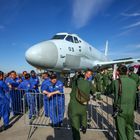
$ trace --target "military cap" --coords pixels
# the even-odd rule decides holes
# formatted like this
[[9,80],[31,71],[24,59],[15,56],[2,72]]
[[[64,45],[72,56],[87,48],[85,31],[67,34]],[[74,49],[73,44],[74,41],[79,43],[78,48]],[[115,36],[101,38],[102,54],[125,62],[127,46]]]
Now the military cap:
[[57,79],[57,75],[56,74],[52,74],[50,77],[50,79]]
[[30,70],[32,71],[29,73],[34,74],[37,73],[33,70]]

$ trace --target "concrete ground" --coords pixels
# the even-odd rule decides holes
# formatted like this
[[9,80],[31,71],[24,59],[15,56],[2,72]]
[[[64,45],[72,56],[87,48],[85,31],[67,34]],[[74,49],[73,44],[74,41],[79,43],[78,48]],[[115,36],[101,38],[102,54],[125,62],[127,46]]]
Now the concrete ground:
[[[71,130],[57,129],[55,129],[51,127],[37,127],[39,128],[32,127],[32,131],[30,140],[72,140],[72,135]],[[24,121],[25,120],[25,116],[18,116],[14,118],[13,118],[11,122],[13,125],[12,127],[7,130],[0,133],[0,140],[26,140],[28,139],[28,135],[31,127],[26,125]],[[102,132],[96,132],[89,130],[86,134],[82,134],[81,132],[81,140],[91,140],[95,139],[100,138],[100,140],[108,140]]]

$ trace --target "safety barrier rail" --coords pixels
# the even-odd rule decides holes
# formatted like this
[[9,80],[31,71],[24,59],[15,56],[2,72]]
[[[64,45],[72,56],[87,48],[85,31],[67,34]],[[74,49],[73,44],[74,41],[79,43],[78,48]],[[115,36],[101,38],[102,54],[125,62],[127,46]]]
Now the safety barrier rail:
[[[70,98],[69,94],[68,93],[64,94],[58,94],[53,96],[49,98],[45,95],[41,93],[35,93],[35,91],[15,90],[16,91],[11,91],[10,94],[12,102],[11,103],[13,110],[14,113],[20,113],[25,115],[25,123],[30,126],[39,127],[49,127],[47,126],[58,127],[64,129],[70,129],[70,124],[68,114],[68,105]],[[95,97],[91,96],[88,106],[87,110],[88,130],[99,131],[108,132],[109,135],[115,139],[114,135],[116,131],[114,120],[112,116],[113,112],[113,106],[112,108],[113,102],[113,96],[110,96],[102,95],[101,96],[99,92]],[[135,114],[135,129],[136,137],[140,137],[140,113],[139,109],[137,109],[134,114]],[[100,95],[99,99],[97,95]]]
[[[68,106],[69,98],[70,100],[69,94],[65,94],[65,96],[64,98],[64,94],[56,95],[55,97],[51,97],[50,100],[47,96],[40,93],[35,94],[33,93],[32,95],[34,99],[35,108],[32,110],[36,110],[34,111],[30,111],[31,107],[30,106],[26,107],[25,113],[26,111],[26,124],[33,126],[42,127],[51,126],[56,127],[60,127],[65,129],[69,129],[70,127],[70,125],[68,115]],[[101,98],[99,99],[95,97],[91,96],[88,106],[87,111],[88,128],[89,130],[100,131],[110,132],[113,136],[113,132],[114,134],[116,130],[115,127],[114,119],[112,116],[113,112],[112,103],[112,96],[101,95]],[[137,112],[135,112],[135,132],[140,132],[140,114]],[[34,112],[32,116],[34,116],[32,118],[28,117],[30,112]],[[39,99],[37,98],[40,98],[40,102],[36,101]],[[26,105],[23,106],[27,106],[27,103]],[[27,96],[26,94],[25,98]]]
[[34,126],[42,127],[46,126],[50,126],[58,127],[63,124],[64,127],[68,126],[68,124],[67,124],[64,125],[64,122],[67,122],[63,120],[67,117],[68,119],[66,108],[67,108],[65,105],[65,98],[64,94],[59,94],[51,96],[53,97],[48,98],[47,95],[44,95],[40,93],[26,93],[24,96],[24,110],[26,113],[25,119],[26,124]]
[[36,91],[34,90],[21,90],[15,89],[17,90],[10,90],[7,94],[6,92],[6,96],[9,100],[10,105],[10,109],[13,114],[13,115],[17,115],[24,114],[25,113],[24,108],[25,107],[24,103],[25,105],[24,100],[25,102],[24,95],[28,93],[29,93],[33,94],[31,93],[36,93]]

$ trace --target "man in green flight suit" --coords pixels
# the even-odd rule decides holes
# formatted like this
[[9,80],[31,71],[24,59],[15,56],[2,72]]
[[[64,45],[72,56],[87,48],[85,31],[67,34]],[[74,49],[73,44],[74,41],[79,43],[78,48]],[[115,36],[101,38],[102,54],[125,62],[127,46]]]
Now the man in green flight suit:
[[116,124],[117,134],[117,140],[133,140],[134,138],[134,110],[136,95],[136,82],[127,76],[127,67],[123,65],[122,65],[118,67],[119,77],[119,79],[113,81],[112,86],[112,91],[114,94],[114,105],[115,109],[114,114],[117,114],[115,115],[114,116]]
[[133,79],[133,81],[134,79],[137,85],[138,87],[139,85],[139,78],[138,74],[134,73],[134,67],[130,66],[132,67],[129,67],[129,77]]
[[103,84],[103,93],[105,94],[109,94],[109,87],[111,83],[111,80],[108,69],[104,69],[103,78],[102,76]]
[[99,67],[97,70],[96,76],[95,74],[94,80],[96,87],[96,92],[102,92],[103,90],[102,86],[103,84],[102,85],[103,81],[102,80],[103,76],[102,78],[103,69],[102,71]]
[[92,74],[92,71],[88,70],[87,70],[84,76],[85,77],[82,77],[74,78],[72,84],[72,90],[70,94],[70,101],[68,109],[69,116],[72,129],[73,139],[74,140],[80,140],[80,134],[79,130],[81,126],[82,130],[83,131],[81,132],[86,133],[87,123],[87,112],[86,114],[87,108],[87,103],[85,104],[80,103],[77,99],[76,96],[77,89],[79,89],[89,100],[90,98],[90,93],[92,89],[92,85],[91,82],[88,81],[88,78],[90,78]]
[[96,92],[96,96],[95,94],[96,98],[96,99],[101,100],[102,100],[101,95],[103,92],[103,71],[104,73],[103,69],[99,68],[98,67],[97,72],[94,78],[94,84]]
[[137,92],[140,90],[138,89],[140,80],[138,74],[134,73],[134,67],[132,66],[130,67],[129,68],[129,74],[128,72],[129,77],[135,81],[137,86],[136,99],[135,106],[135,110],[139,111],[140,109],[140,102],[139,104],[140,100],[140,92]]

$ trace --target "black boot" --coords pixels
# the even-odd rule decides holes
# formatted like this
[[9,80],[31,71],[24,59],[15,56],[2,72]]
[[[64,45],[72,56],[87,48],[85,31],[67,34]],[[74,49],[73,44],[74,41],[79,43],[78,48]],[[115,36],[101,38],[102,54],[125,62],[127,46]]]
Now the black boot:
[[82,126],[81,130],[83,133],[84,135],[86,132],[87,128],[83,126]]
[[2,125],[4,126],[0,127],[0,132],[4,131],[11,127],[13,125],[6,125],[8,126]]

